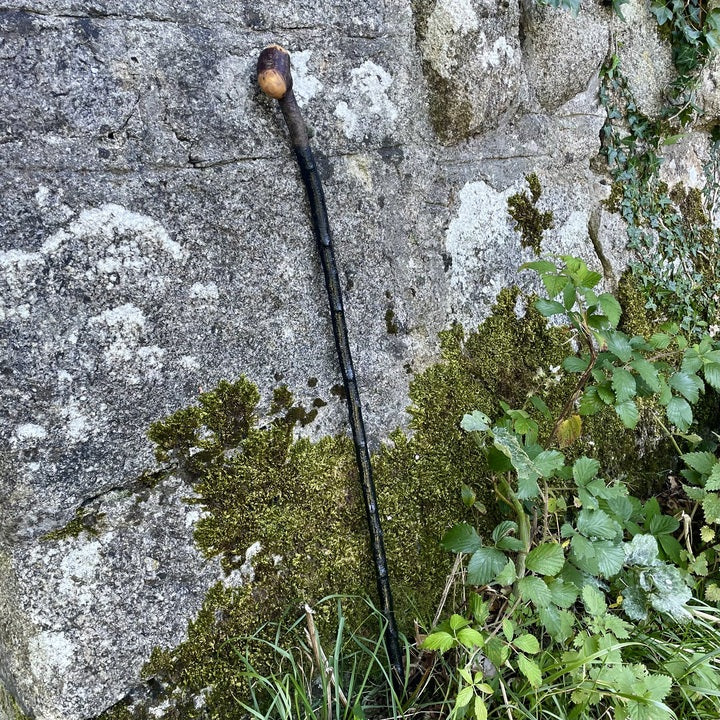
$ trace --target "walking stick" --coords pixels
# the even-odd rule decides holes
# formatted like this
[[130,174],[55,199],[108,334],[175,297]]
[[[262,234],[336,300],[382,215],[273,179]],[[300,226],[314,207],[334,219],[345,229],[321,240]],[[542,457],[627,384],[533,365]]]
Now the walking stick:
[[386,621],[385,644],[391,667],[395,690],[402,688],[403,664],[394,612],[382,532],[358,388],[351,355],[338,272],[334,254],[324,195],[320,177],[309,143],[307,131],[293,92],[289,53],[279,45],[270,45],[261,52],[258,61],[258,83],[263,92],[278,101],[286,123],[308,199],[316,242],[320,256],[330,308],[336,349],[344,384],[359,476],[363,492],[373,557],[376,570],[381,611]]

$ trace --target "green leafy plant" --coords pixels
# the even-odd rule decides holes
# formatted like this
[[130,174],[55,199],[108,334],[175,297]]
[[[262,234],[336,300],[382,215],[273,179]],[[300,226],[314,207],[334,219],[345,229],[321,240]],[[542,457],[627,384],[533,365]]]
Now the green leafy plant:
[[[622,310],[614,295],[596,289],[602,278],[577,257],[565,256],[531,262],[523,267],[537,271],[548,294],[534,303],[543,316],[564,319],[578,350],[563,361],[564,370],[578,378],[547,442],[540,441],[540,425],[531,412],[549,413],[541,398],[530,398],[529,409],[503,408],[503,414],[495,423],[479,409],[465,415],[460,426],[472,435],[491,472],[495,495],[505,515],[485,540],[468,522],[451,527],[441,542],[446,549],[467,557],[464,580],[470,592],[466,614],[455,613],[427,636],[422,647],[442,653],[453,652],[461,656],[455,716],[489,716],[510,697],[521,698],[523,713],[557,713],[553,717],[591,720],[607,711],[614,717],[662,720],[676,717],[668,699],[680,692],[679,663],[671,666],[641,656],[634,638],[638,631],[655,634],[655,643],[662,648],[664,628],[695,622],[698,613],[692,591],[698,562],[676,537],[683,527],[677,518],[663,513],[655,497],[643,502],[632,495],[624,481],[603,479],[599,461],[585,455],[571,460],[564,453],[582,431],[581,416],[613,410],[628,428],[636,427],[642,403],[655,412],[656,419],[680,452],[679,442],[697,443],[701,438],[686,434],[693,420],[692,408],[707,385],[718,388],[719,347],[708,335],[691,344],[677,325],[667,324],[647,339],[618,331]],[[720,467],[712,452],[685,453],[686,477],[708,505],[706,528],[720,519],[713,514]],[[465,505],[474,498],[467,488],[462,495]],[[706,670],[713,665],[707,657],[700,662]],[[704,560],[715,561],[709,550]]]

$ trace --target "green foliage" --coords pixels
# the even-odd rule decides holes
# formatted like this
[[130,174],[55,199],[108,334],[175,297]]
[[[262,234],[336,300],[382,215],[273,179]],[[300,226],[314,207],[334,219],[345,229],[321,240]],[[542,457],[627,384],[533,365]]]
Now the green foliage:
[[[550,437],[560,448],[539,441],[539,429],[548,405],[540,401],[531,403],[534,412],[503,407],[497,422],[478,409],[465,415],[459,425],[474,438],[483,460],[491,470],[495,495],[504,514],[487,539],[467,523],[456,525],[444,535],[442,547],[468,557],[464,580],[482,612],[455,613],[425,639],[424,647],[442,653],[459,652],[463,672],[457,679],[462,709],[478,698],[489,715],[512,695],[527,714],[556,712],[556,717],[588,720],[609,713],[614,717],[670,720],[684,701],[683,666],[675,657],[673,666],[637,652],[636,633],[653,633],[654,644],[667,650],[666,630],[698,622],[693,590],[699,576],[703,580],[716,562],[718,545],[695,557],[675,537],[684,526],[674,517],[663,513],[656,498],[643,502],[631,494],[625,481],[603,479],[599,461],[586,455],[571,459],[561,450],[579,440],[580,427],[573,438],[558,432],[566,420],[613,409],[629,429],[637,424],[640,404],[663,409],[672,443],[698,443],[701,438],[686,434],[693,420],[692,412],[707,384],[715,390],[719,345],[706,335],[692,344],[677,325],[666,324],[648,337],[630,336],[619,330],[622,310],[614,295],[595,290],[602,278],[574,256],[562,256],[554,260],[540,259],[523,267],[538,272],[548,295],[534,303],[541,315],[562,317],[579,350],[561,363],[569,376],[579,376]],[[683,454],[688,492],[705,511],[704,538],[715,543],[714,524],[720,523],[720,462],[713,451],[703,449]],[[491,669],[476,673],[479,654],[490,662]],[[703,672],[715,671],[714,658],[702,658]],[[707,584],[711,598],[718,593],[716,582]],[[493,693],[476,689],[485,683]]]
[[[720,184],[717,160],[717,142],[711,150],[711,160],[706,169],[707,182],[703,191],[678,187],[670,189],[659,178],[662,147],[673,139],[668,137],[668,122],[690,123],[696,113],[691,91],[689,96],[675,94],[664,115],[652,120],[640,110],[621,70],[619,58],[613,55],[601,72],[600,100],[608,115],[602,131],[603,148],[614,182],[610,203],[611,209],[619,212],[627,224],[628,246],[635,258],[631,267],[643,288],[648,310],[661,312],[677,320],[683,330],[699,334],[715,323],[719,312],[720,282],[717,247],[718,233],[710,218],[713,196]],[[696,38],[679,54],[687,54],[689,47],[695,48],[693,72],[697,74],[708,52],[707,37],[714,37],[714,29],[709,35],[685,25],[679,35]],[[655,3],[655,11],[673,13],[673,17],[681,17],[685,7],[692,16],[700,16],[691,3]],[[705,15],[711,25],[720,17],[720,8]],[[681,76],[678,87],[687,89],[687,78]]]

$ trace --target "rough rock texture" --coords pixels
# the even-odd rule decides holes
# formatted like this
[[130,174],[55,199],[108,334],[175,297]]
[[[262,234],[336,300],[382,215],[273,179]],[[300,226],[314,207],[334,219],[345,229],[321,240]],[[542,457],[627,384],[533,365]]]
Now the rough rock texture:
[[[524,187],[524,175],[536,171],[545,189],[540,205],[556,217],[545,249],[579,254],[598,267],[589,226],[616,269],[625,263],[623,225],[599,206],[610,190],[597,158],[603,115],[596,101],[597,73],[614,30],[642,108],[654,108],[670,72],[669,54],[640,0],[625,5],[626,27],[598,2],[588,2],[579,18],[512,0],[303,0],[297,3],[118,1],[41,0],[21,5],[0,2],[0,92],[5,99],[0,126],[0,323],[0,633],[0,718],[12,718],[14,703],[37,720],[78,720],[96,715],[132,689],[152,646],[177,643],[209,585],[222,576],[216,563],[201,559],[192,542],[193,511],[180,501],[190,490],[171,477],[137,497],[139,475],[153,465],[146,427],[224,379],[246,374],[266,392],[281,380],[308,406],[317,398],[327,402],[308,431],[317,434],[344,428],[345,410],[331,390],[339,383],[322,284],[300,185],[277,109],[256,91],[253,74],[258,51],[271,40],[283,42],[293,54],[296,91],[316,138],[346,295],[346,307],[369,428],[376,441],[404,420],[408,371],[426,366],[434,357],[436,333],[454,319],[473,325],[486,315],[500,288],[519,281],[516,266],[530,258],[504,209],[507,198]],[[707,145],[691,137],[673,156],[672,177],[701,179]],[[82,507],[97,521],[74,537],[42,539],[71,521]],[[720,108],[714,70],[705,77],[705,107]],[[388,332],[388,309],[397,331]]]

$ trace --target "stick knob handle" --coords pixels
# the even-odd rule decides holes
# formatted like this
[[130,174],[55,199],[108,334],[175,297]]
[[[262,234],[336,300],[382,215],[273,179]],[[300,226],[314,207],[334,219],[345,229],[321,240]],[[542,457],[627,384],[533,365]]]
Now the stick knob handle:
[[262,50],[259,56],[257,66],[257,77],[259,86],[264,93],[274,99],[281,100],[292,88],[293,83],[290,68],[290,55],[281,45],[272,44]]

